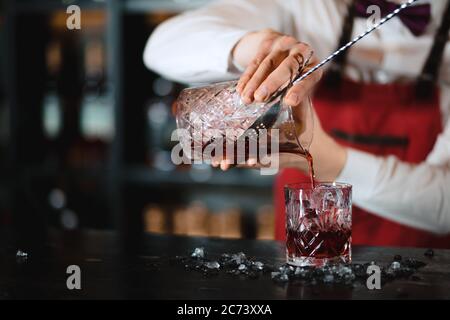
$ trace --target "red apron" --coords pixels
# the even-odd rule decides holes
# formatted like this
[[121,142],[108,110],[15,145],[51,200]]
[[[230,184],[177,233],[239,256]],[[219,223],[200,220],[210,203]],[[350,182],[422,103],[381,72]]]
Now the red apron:
[[[411,163],[419,163],[425,160],[432,149],[439,133],[442,129],[441,114],[439,106],[439,98],[437,92],[431,100],[419,101],[414,93],[415,85],[391,85],[361,84],[344,80],[338,89],[327,90],[325,86],[321,86],[315,95],[314,106],[325,130],[343,145],[382,156],[393,155],[404,161]],[[355,206],[353,206],[353,220],[352,239],[354,244],[369,245],[426,247],[443,248],[450,248],[450,237],[441,237],[396,223],[366,212]],[[287,184],[309,179],[298,170],[288,169],[282,171],[276,180],[275,188],[276,196],[276,238],[281,240],[285,239],[285,219],[283,187]]]

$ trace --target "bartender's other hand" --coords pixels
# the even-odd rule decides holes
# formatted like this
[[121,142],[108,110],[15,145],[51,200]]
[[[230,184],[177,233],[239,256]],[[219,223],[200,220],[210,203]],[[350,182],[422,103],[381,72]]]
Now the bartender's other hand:
[[[262,30],[262,31],[251,33],[245,36],[238,42],[233,51],[233,59],[239,64],[246,67],[245,71],[238,82],[237,91],[241,94],[243,101],[247,104],[254,102],[263,102],[269,98],[275,92],[289,83],[298,73],[305,61],[313,51],[311,47],[291,36],[284,35],[272,30]],[[303,99],[310,94],[314,86],[318,83],[322,76],[322,72],[318,70],[303,81],[291,88],[287,94],[284,102],[294,107],[300,104]],[[307,68],[314,66],[318,61],[314,55],[308,64]]]

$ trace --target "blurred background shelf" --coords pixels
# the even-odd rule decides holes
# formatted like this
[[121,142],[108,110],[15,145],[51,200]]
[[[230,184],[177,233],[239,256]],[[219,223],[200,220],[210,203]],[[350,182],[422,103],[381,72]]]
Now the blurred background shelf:
[[124,175],[124,182],[141,185],[157,186],[161,184],[170,185],[177,185],[190,186],[194,187],[198,185],[210,187],[221,186],[227,187],[268,189],[272,187],[273,177],[260,176],[257,171],[249,173],[238,170],[232,170],[228,172],[222,172],[203,167],[182,172],[166,172],[154,170],[144,167],[135,166],[126,169]]
[[17,0],[12,2],[11,5],[15,12],[32,14],[33,13],[42,13],[49,12],[57,10],[66,10],[69,5],[78,5],[82,9],[104,9],[106,5],[107,0],[43,0],[39,1],[31,0]]
[[[224,237],[273,238],[273,210],[271,193],[273,177],[262,176],[256,171],[234,169],[224,173],[207,165],[175,167],[170,160],[170,152],[174,144],[169,140],[176,123],[171,113],[172,104],[185,85],[167,80],[149,71],[143,64],[142,55],[148,37],[160,23],[180,12],[207,4],[210,0],[80,0],[7,0],[0,9],[0,224],[17,223],[28,238],[49,226],[68,229],[94,228],[120,230],[125,242],[135,243],[142,231],[191,235],[207,235]],[[71,3],[81,7],[81,30],[68,30],[66,26],[67,8]]]
[[[206,4],[212,0],[121,0],[118,4],[118,8],[123,11],[130,13],[146,13],[154,11],[158,11],[181,12],[187,10],[196,8]],[[108,0],[26,0],[16,0],[13,7],[16,12],[25,13],[43,13],[58,10],[66,10],[69,5],[78,5],[83,10],[93,10],[106,9]]]
[[143,0],[123,0],[123,7],[127,12],[138,13],[153,11],[153,10],[162,11],[181,12],[187,10],[196,8],[206,4],[212,0],[149,0],[151,1]]

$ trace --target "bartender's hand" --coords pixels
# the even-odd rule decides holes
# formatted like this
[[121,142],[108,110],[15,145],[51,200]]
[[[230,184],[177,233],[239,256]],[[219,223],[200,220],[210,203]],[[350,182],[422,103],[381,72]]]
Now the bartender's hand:
[[[254,102],[263,102],[279,89],[285,86],[291,79],[297,75],[299,70],[307,58],[313,53],[313,49],[308,45],[299,41],[293,37],[281,34],[272,30],[262,30],[264,31],[255,32],[248,34],[239,41],[233,50],[232,55],[234,61],[239,65],[246,68],[238,83],[237,90],[241,95],[244,102],[247,104]],[[303,81],[291,88],[287,94],[284,102],[294,107],[300,104],[322,77],[322,71],[318,70]],[[317,58],[313,56],[307,68],[313,66],[318,62]]]
[[[241,66],[246,66],[246,70],[240,78],[237,89],[245,103],[262,102],[269,98],[272,94],[289,82],[298,72],[304,61],[311,54],[312,50],[307,44],[300,42],[294,38],[271,30],[263,30],[263,31],[251,33],[243,37],[237,44],[232,53],[234,61]],[[310,151],[315,161],[316,178],[320,181],[334,181],[345,165],[347,157],[347,150],[336,142],[323,130],[316,113],[314,112],[314,136]],[[285,97],[285,103],[294,107],[299,106],[304,99],[311,94],[312,90],[322,77],[322,72],[318,70],[303,81],[291,88]],[[302,157],[293,154],[281,153],[280,158],[280,168],[296,168],[306,173],[309,169],[307,161]],[[220,166],[222,170],[227,170],[230,166],[226,160],[219,161],[213,161],[213,166]],[[250,159],[245,166],[255,168],[259,166],[255,159]],[[309,67],[313,66],[319,61],[313,55]]]

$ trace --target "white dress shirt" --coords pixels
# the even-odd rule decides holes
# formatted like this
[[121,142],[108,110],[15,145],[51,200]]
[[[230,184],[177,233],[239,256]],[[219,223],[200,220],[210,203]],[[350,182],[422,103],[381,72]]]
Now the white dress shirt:
[[[144,61],[148,67],[170,79],[187,83],[213,82],[239,78],[239,74],[230,59],[231,50],[243,36],[249,32],[270,28],[292,36],[311,45],[320,60],[336,49],[341,32],[348,0],[218,0],[200,9],[184,13],[160,25],[150,37],[144,53]],[[439,78],[442,118],[445,129],[439,137],[432,152],[422,164],[414,165],[403,162],[394,157],[381,157],[350,149],[347,162],[337,181],[352,183],[354,188],[353,196],[355,204],[380,216],[414,227],[440,234],[450,233],[450,45],[447,44]],[[432,20],[425,34],[416,38],[399,19],[395,18],[363,40],[350,51],[346,72],[347,76],[357,81],[383,83],[398,81],[410,81],[418,76],[429,53],[435,33],[441,22],[446,0],[432,0]],[[383,57],[382,65],[375,65],[361,59],[358,50],[381,50]],[[356,18],[353,35],[361,34],[367,27],[367,19]]]

